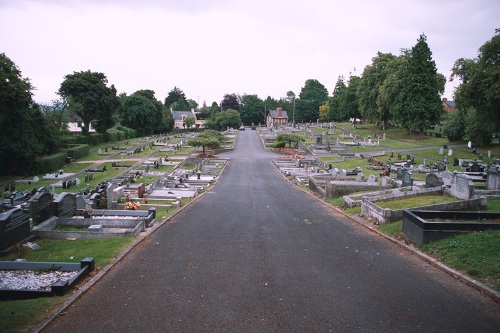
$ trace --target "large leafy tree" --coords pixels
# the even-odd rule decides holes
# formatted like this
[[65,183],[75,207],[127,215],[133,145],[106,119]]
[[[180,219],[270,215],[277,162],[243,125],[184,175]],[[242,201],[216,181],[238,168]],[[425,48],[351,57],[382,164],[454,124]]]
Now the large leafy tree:
[[305,82],[304,88],[303,86],[299,95],[299,100],[296,101],[296,113],[298,118],[305,122],[316,121],[319,117],[319,107],[325,103],[328,99],[328,92],[325,86],[317,80],[313,79],[310,79]]
[[256,95],[248,95],[244,94],[241,99],[241,107],[240,114],[242,122],[247,125],[253,124],[264,123],[265,121],[265,117],[264,113],[265,107],[264,102]]
[[386,69],[389,63],[394,57],[391,53],[384,53],[378,52],[376,57],[372,58],[372,64],[365,67],[359,85],[357,94],[360,114],[366,121],[373,122],[382,123],[383,128],[385,128],[388,118],[389,113],[384,110],[377,107],[377,100],[379,97],[381,84],[383,84],[388,74]]
[[133,93],[133,96],[143,96],[149,100],[155,105],[157,114],[156,116],[161,115],[161,118],[154,128],[158,132],[163,132],[171,129],[171,125],[172,115],[169,109],[164,107],[164,106],[160,100],[156,99],[155,95],[155,91],[146,89],[144,90],[139,90]]
[[441,103],[440,95],[444,92],[444,88],[446,80],[442,74],[437,73],[435,62],[432,59],[432,53],[428,45],[426,36],[422,34],[417,41],[417,44],[412,48],[408,59],[403,70],[403,76],[400,96],[402,108],[397,119],[404,128],[418,130],[422,139],[424,130],[432,127],[440,122],[445,111]]
[[500,29],[496,29],[495,34],[492,39],[483,44],[480,48],[476,59],[465,59],[461,58],[456,61],[452,71],[452,79],[455,78],[461,81],[460,86],[456,89],[454,98],[458,108],[463,112],[468,111],[467,131],[470,137],[476,144],[486,146],[491,144],[491,134],[500,132]]
[[334,89],[332,95],[328,100],[328,110],[326,114],[327,116],[325,120],[329,122],[332,121],[338,121],[345,120],[347,117],[343,109],[344,97],[347,87],[343,76],[339,76]]
[[234,110],[239,111],[241,106],[240,103],[240,97],[235,94],[226,94],[223,99],[221,103],[221,107],[222,111],[224,111],[230,109]]
[[389,121],[393,119],[398,119],[398,115],[403,112],[403,108],[402,101],[400,97],[400,93],[403,82],[404,70],[410,51],[408,50],[402,50],[401,56],[393,57],[387,64],[385,68],[385,79],[379,87],[379,93],[376,102],[378,120],[382,125],[382,129],[385,129],[388,125]]
[[214,128],[220,130],[225,130],[228,128],[239,128],[241,121],[240,113],[236,110],[228,109],[227,111],[221,112],[217,114],[214,120]]
[[342,106],[344,110],[345,118],[352,118],[357,119],[362,117],[359,110],[359,102],[357,94],[357,91],[359,87],[360,81],[361,80],[359,76],[351,75],[348,82],[346,90],[344,94],[343,102]]
[[183,91],[177,87],[174,87],[169,93],[165,100],[165,101],[164,105],[167,110],[171,109],[175,111],[187,111],[191,110],[191,106],[189,104]]
[[0,129],[0,139],[2,143],[0,147],[0,175],[31,173],[35,171],[37,155],[53,153],[59,148],[58,133],[57,129],[42,113],[38,105],[33,102],[32,95],[33,87],[28,78],[23,78],[21,72],[14,62],[1,52],[0,57]]
[[59,90],[59,95],[66,99],[71,99],[75,105],[73,109],[76,114],[83,120],[82,134],[88,134],[89,128],[91,123],[97,131],[102,133],[114,125],[113,113],[119,106],[119,101],[114,86],[107,87],[108,80],[104,73],[87,71],[77,72],[65,76]]
[[128,96],[122,97],[121,101],[121,105],[119,109],[119,113],[121,121],[121,124],[127,127],[135,129],[141,129],[145,130],[145,133],[152,133],[162,122],[162,115],[161,108],[158,108],[152,100],[139,93]]

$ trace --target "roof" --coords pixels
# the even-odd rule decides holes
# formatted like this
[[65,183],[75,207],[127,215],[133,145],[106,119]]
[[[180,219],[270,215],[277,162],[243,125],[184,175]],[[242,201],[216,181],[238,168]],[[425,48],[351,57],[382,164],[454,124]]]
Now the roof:
[[443,101],[443,103],[447,105],[447,106],[451,108],[455,108],[455,102],[453,101]]
[[184,115],[184,118],[195,118],[196,120],[195,114],[191,111],[171,111],[174,120],[182,120]]
[[286,111],[282,110],[281,112],[281,116],[278,116],[278,111],[276,110],[270,110],[269,113],[272,119],[276,119],[281,118],[288,119],[288,116]]

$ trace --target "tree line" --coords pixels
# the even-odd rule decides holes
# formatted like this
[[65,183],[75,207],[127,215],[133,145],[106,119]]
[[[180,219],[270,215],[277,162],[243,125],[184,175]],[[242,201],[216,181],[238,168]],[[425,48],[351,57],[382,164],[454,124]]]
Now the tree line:
[[[455,62],[450,80],[458,80],[460,84],[454,94],[456,105],[455,112],[445,113],[441,99],[446,81],[444,75],[438,73],[425,34],[420,35],[412,49],[402,49],[399,55],[378,52],[360,76],[350,73],[347,79],[340,75],[330,96],[325,86],[315,79],[307,79],[298,96],[292,91],[288,91],[285,96],[278,99],[269,96],[264,100],[253,94],[226,94],[220,104],[214,102],[208,107],[205,102],[200,106],[193,100],[187,98],[181,89],[174,87],[163,102],[157,99],[153,90],[138,90],[130,95],[117,93],[115,86],[109,84],[105,74],[91,71],[74,72],[65,76],[58,92],[60,98],[47,105],[40,105],[34,102],[30,80],[23,77],[19,68],[4,53],[0,54],[0,134],[0,174],[28,171],[30,162],[40,156],[54,154],[64,145],[64,136],[69,134],[66,124],[68,116],[78,116],[82,121],[82,135],[89,135],[90,125],[100,134],[118,125],[136,130],[145,135],[168,132],[174,128],[171,110],[180,111],[196,110],[198,119],[204,119],[206,128],[223,131],[228,127],[236,128],[243,124],[265,124],[268,112],[279,107],[287,111],[289,122],[343,121],[357,119],[378,124],[381,129],[394,126],[422,133],[442,124],[444,134],[451,141],[467,138],[474,140],[476,145],[489,145],[492,135],[498,134],[500,127],[500,30],[496,29],[493,37],[479,48],[478,57],[474,59],[459,59]],[[188,118],[182,126],[186,128],[194,127],[194,121]]]

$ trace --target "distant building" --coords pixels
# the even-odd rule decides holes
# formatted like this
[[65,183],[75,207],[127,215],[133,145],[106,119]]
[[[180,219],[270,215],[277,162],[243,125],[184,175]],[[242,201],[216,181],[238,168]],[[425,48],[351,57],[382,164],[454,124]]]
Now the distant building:
[[[63,122],[67,124],[68,130],[73,134],[79,134],[82,132],[83,120],[78,116],[74,114],[68,113],[66,112],[63,116]],[[92,124],[90,124],[89,127],[89,133],[94,133],[96,132],[94,128],[93,129]]]
[[444,107],[448,112],[452,112],[455,108],[455,102],[453,101],[448,101],[447,98],[442,98],[442,102]]
[[271,128],[272,127],[276,128],[282,125],[288,125],[288,116],[286,111],[282,110],[282,108],[278,108],[275,110],[270,110],[267,116],[266,123],[267,127]]
[[191,111],[175,111],[171,110],[173,121],[174,119],[174,129],[182,129],[187,128],[185,125],[185,120],[188,118],[194,118],[195,122],[194,128],[195,127],[203,127],[204,121],[205,120],[198,120],[194,111],[194,109],[189,110]]

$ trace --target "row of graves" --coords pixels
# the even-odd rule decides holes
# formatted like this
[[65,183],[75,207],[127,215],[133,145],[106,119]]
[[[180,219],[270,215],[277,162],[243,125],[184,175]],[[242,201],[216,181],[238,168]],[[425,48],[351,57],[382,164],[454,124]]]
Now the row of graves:
[[[436,164],[416,166],[414,156],[398,154],[396,162],[385,165],[372,156],[365,157],[370,163],[369,167],[381,171],[380,176],[372,175],[366,178],[360,168],[345,170],[333,167],[332,163],[310,160],[302,160],[292,157],[281,157],[273,163],[284,174],[292,177],[297,184],[307,184],[309,189],[327,198],[334,198],[342,196],[346,207],[361,206],[362,215],[377,224],[384,223],[389,223],[402,218],[404,210],[397,211],[379,207],[376,202],[395,200],[399,198],[423,195],[437,195],[454,197],[458,200],[454,202],[417,208],[418,210],[443,211],[452,211],[456,212],[469,211],[474,211],[487,207],[487,197],[500,198],[500,167],[496,165],[484,166],[476,160],[466,161],[462,166],[462,172],[452,172],[448,170],[445,160]],[[446,224],[432,236],[428,236],[431,232],[428,225],[420,228],[408,227],[408,222],[404,222],[403,230],[411,242],[419,243],[462,232],[471,226],[463,223],[451,227],[451,231],[446,228],[452,224]],[[416,172],[427,173],[425,181],[415,181],[412,175]],[[486,182],[486,190],[479,190],[474,187],[476,182]],[[483,216],[488,219],[491,213],[474,212],[479,219]],[[351,195],[353,192],[367,192],[360,195]],[[499,228],[498,222],[494,228]],[[449,152],[450,156],[454,153]]]

